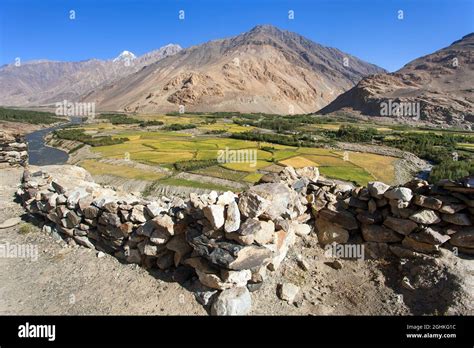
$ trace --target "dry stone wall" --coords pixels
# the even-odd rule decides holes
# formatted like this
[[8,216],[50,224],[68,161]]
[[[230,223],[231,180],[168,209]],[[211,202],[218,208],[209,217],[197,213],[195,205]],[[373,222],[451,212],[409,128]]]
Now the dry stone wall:
[[322,247],[333,244],[360,243],[367,248],[371,257],[415,257],[421,253],[437,254],[440,247],[456,248],[459,252],[474,253],[473,211],[474,207],[472,179],[459,183],[445,182],[438,186],[433,186],[421,180],[415,180],[396,188],[377,182],[370,183],[367,187],[355,187],[320,179],[317,168],[285,169],[280,173],[263,176],[261,183],[239,194],[213,192],[201,195],[191,194],[188,199],[164,197],[151,201],[126,193],[104,188],[93,182],[89,174],[81,167],[65,166],[32,167],[25,169],[22,185],[18,192],[27,211],[44,219],[46,231],[74,243],[107,252],[128,263],[135,263],[146,268],[173,269],[177,281],[196,275],[203,286],[197,297],[204,305],[211,305],[211,313],[218,315],[245,314],[251,310],[249,291],[257,291],[269,273],[279,268],[295,239],[315,232]]
[[24,166],[28,160],[27,145],[23,136],[18,135],[14,135],[4,132],[0,132],[0,164],[4,163],[13,166]]

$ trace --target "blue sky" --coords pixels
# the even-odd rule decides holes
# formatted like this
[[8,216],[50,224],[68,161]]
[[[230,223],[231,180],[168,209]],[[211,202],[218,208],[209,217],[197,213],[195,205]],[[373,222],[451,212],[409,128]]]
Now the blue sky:
[[[92,58],[108,59],[117,56],[122,50],[129,50],[139,55],[169,43],[177,43],[185,47],[224,37],[232,36],[248,30],[259,24],[270,24],[301,34],[318,43],[334,47],[392,71],[396,70],[411,60],[446,46],[474,30],[474,0],[134,0],[0,0],[0,64],[12,63],[19,56],[23,62],[34,59],[43,59],[74,61]],[[397,10],[404,10],[404,20],[397,19]],[[69,20],[69,10],[75,10],[76,20]],[[179,20],[178,14],[180,10],[185,10],[185,20]],[[293,10],[295,15],[293,21],[288,19],[288,10]]]

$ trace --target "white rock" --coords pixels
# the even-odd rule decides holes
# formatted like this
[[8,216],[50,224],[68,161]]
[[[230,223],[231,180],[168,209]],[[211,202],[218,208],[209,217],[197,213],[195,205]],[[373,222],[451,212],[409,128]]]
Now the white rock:
[[236,287],[231,289],[225,290],[221,293],[213,304],[211,310],[211,314],[219,316],[236,315],[246,315],[250,312],[252,304],[250,293],[246,287]]
[[224,226],[225,221],[224,216],[224,206],[220,205],[212,205],[205,207],[203,210],[204,215],[209,221],[215,229],[219,229]]
[[280,299],[287,301],[289,303],[293,303],[300,290],[300,288],[296,285],[292,283],[284,283],[280,285],[279,291],[279,295]]

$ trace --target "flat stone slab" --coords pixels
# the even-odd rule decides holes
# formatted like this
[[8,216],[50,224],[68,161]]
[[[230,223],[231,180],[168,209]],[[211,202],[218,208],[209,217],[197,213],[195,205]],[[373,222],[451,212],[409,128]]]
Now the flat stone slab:
[[16,217],[5,220],[3,223],[0,224],[0,229],[4,229],[15,226],[21,222],[21,218],[17,217]]

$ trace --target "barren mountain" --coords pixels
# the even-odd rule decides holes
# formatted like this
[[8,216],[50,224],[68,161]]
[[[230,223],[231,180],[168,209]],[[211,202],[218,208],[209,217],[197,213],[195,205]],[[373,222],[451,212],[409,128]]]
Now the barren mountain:
[[[395,73],[379,74],[367,77],[362,80],[353,88],[338,97],[330,104],[318,112],[324,114],[339,112],[357,113],[372,116],[388,116],[399,118],[417,117],[415,114],[403,114],[404,105],[419,105],[420,111],[420,120],[432,123],[442,124],[467,125],[474,122],[474,33],[470,33],[447,47],[426,56],[417,59],[409,63]],[[392,106],[392,112],[388,115],[383,109],[390,102]],[[401,113],[397,113],[396,109],[400,106]]]
[[287,114],[312,112],[328,104],[338,95],[352,87],[363,77],[371,74],[383,72],[382,69],[336,49],[322,46],[294,33],[284,31],[272,26],[256,26],[250,31],[234,37],[209,42],[183,50],[176,54],[149,65],[133,74],[97,89],[83,99],[97,102],[98,109],[148,112],[161,111],[178,111],[180,105],[184,105],[187,111],[226,111],[259,112]]
[[165,57],[175,54],[182,48],[178,45],[171,44],[137,58],[133,53],[125,51],[113,60],[102,60],[94,59],[78,62],[64,62],[42,60],[23,63],[19,66],[12,64],[0,67],[0,105],[28,106],[35,105],[41,105],[59,102],[63,100],[77,101],[79,97],[105,83],[109,83],[117,79],[128,75],[141,69],[146,65],[151,64]]

